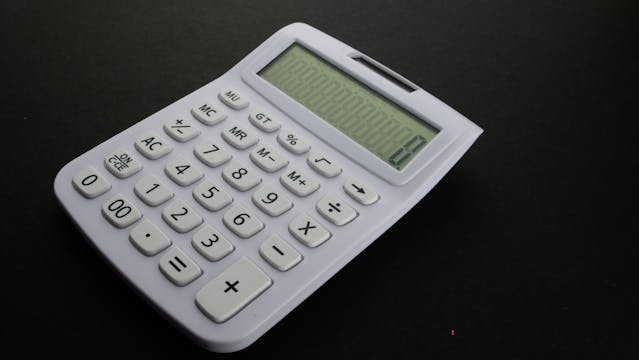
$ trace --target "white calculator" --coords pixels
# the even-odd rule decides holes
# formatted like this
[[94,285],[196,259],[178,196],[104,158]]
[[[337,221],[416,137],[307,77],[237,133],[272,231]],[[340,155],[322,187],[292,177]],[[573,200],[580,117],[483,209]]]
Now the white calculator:
[[295,23],[278,31],[224,75],[93,148],[64,166],[56,177],[54,187],[59,202],[89,241],[117,272],[156,309],[200,345],[215,352],[230,352],[245,348],[272,327],[418,203],[470,147],[483,130],[439,100],[381,64],[336,39],[308,25]]

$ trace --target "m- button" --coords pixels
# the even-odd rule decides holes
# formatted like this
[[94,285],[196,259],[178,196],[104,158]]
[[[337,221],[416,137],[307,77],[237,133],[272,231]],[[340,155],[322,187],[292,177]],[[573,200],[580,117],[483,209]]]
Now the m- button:
[[204,314],[217,323],[221,323],[233,316],[272,285],[272,280],[256,265],[245,257],[243,257],[232,265],[202,288],[196,295],[196,305]]

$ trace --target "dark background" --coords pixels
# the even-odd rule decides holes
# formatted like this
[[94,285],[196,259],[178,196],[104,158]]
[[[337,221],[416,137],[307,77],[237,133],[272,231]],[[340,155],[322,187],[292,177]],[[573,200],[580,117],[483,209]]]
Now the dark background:
[[230,357],[259,358],[327,358],[363,356],[386,358],[635,358],[639,353],[638,283],[637,136],[636,93],[638,58],[631,55],[639,42],[634,24],[639,19],[636,1],[480,1],[476,0],[404,1],[171,1],[130,2],[2,1],[0,9],[2,52],[2,222],[2,352],[9,355],[153,356],[168,355],[175,359],[222,356],[204,352],[169,325],[127,287],[92,250],[56,204],[52,189],[54,175],[65,163],[136,122],[221,75],[283,25],[304,21],[342,40],[406,76],[484,128],[486,132],[435,189],[392,228],[251,347]]

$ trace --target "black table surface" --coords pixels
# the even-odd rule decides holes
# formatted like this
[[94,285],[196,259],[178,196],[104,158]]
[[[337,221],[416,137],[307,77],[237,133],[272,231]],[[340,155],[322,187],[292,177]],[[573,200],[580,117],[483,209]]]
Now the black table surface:
[[52,189],[54,175],[67,162],[143,118],[218,77],[278,29],[292,22],[305,22],[335,36],[409,78],[484,128],[486,132],[440,183],[410,212],[251,347],[230,357],[373,358],[543,358],[548,357],[635,358],[639,353],[637,277],[638,250],[637,171],[636,81],[638,59],[631,53],[637,46],[637,1],[475,1],[469,0],[409,1],[341,1],[103,1],[3,1],[0,7],[2,54],[3,201],[2,280],[2,353],[12,355],[101,355],[113,358],[144,355],[183,358],[216,356],[194,345],[130,290],[90,247],[56,203]]

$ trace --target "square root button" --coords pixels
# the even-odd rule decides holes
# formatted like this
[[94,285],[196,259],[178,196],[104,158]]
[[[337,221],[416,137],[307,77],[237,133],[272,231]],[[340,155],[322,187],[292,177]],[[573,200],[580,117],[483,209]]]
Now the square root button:
[[202,288],[196,295],[196,304],[203,313],[212,320],[218,323],[224,322],[236,314],[267,289],[272,284],[272,280],[259,268],[247,258],[243,257],[232,265]]

